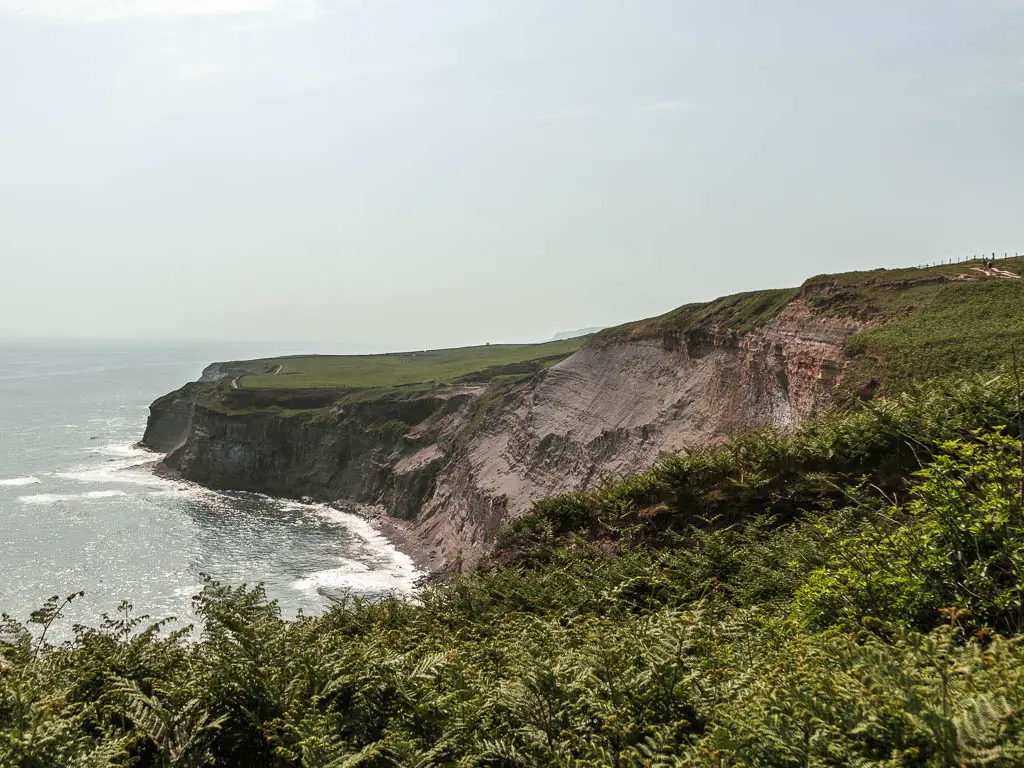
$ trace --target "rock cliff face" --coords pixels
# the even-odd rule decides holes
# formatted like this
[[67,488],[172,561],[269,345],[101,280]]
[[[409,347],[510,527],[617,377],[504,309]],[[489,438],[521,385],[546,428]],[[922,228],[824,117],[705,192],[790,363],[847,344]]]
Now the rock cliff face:
[[414,524],[423,545],[436,552],[440,561],[450,561],[461,548],[463,557],[485,551],[501,524],[525,513],[536,500],[555,493],[592,487],[604,477],[647,470],[661,455],[722,440],[735,433],[766,426],[789,428],[832,404],[832,392],[844,369],[843,345],[863,324],[853,320],[816,318],[800,300],[792,302],[774,321],[740,338],[723,328],[704,333],[603,344],[599,339],[511,394],[499,407],[492,408],[458,460],[447,464]]
[[196,382],[189,382],[182,387],[157,399],[150,405],[150,415],[144,435],[140,443],[143,447],[163,453],[169,453],[183,443],[188,436],[191,427],[194,407],[201,394],[213,390],[219,381],[236,376],[259,372],[259,368],[243,363],[212,363],[205,368]]
[[155,451],[166,453],[171,451],[184,441],[188,435],[191,426],[193,410],[197,396],[202,387],[200,382],[190,382],[179,389],[159,398],[151,404],[149,417],[144,435],[140,444]]
[[[465,393],[443,398],[420,398],[404,403],[354,404],[316,411],[282,414],[267,410],[243,414],[210,407],[211,392],[192,384],[153,403],[144,446],[159,449],[161,443],[151,442],[149,436],[168,437],[162,444],[178,440],[163,461],[163,468],[210,488],[254,491],[290,497],[310,497],[343,505],[378,506],[397,519],[412,518],[431,492],[447,447],[457,427],[465,422],[473,397]],[[186,430],[180,436],[177,431],[184,423],[181,414],[186,400],[190,404]]]
[[737,432],[767,426],[790,427],[828,406],[844,368],[844,344],[866,322],[818,315],[798,297],[771,320],[742,335],[711,322],[694,331],[637,338],[597,337],[565,361],[505,391],[476,386],[446,397],[425,397],[402,403],[366,403],[295,412],[235,411],[217,408],[216,378],[237,374],[237,365],[208,368],[202,380],[154,402],[144,445],[169,451],[166,467],[204,485],[378,507],[402,526],[404,539],[438,568],[457,560],[471,563],[486,551],[502,524],[526,512],[535,500],[556,493],[593,487],[602,477],[645,470],[662,455],[721,440]]

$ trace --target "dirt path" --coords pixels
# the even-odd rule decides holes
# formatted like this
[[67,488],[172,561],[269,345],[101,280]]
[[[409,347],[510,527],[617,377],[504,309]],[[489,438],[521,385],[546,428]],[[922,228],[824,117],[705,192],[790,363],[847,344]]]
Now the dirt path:
[[986,276],[991,277],[996,277],[1004,279],[1021,279],[1021,276],[1010,271],[998,268],[993,266],[994,267],[972,267],[973,272],[974,271],[980,272]]
[[[234,390],[240,389],[239,381],[242,376],[234,376],[230,381],[230,388]],[[270,372],[269,376],[270,375],[275,376],[281,373],[283,369],[283,365],[279,364]]]

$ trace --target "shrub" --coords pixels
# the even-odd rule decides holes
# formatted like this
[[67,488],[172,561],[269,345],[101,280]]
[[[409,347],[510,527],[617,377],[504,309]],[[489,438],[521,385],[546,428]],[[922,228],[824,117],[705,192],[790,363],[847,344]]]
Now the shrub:
[[942,443],[941,452],[930,465],[914,473],[917,483],[907,506],[892,505],[856,535],[839,543],[829,563],[814,572],[797,596],[795,609],[803,622],[821,627],[842,619],[858,620],[863,614],[930,628],[939,620],[939,609],[974,626],[988,625],[1008,633],[1020,633],[1024,619],[1024,483],[1021,441],[998,432],[978,432],[971,441],[953,440]]

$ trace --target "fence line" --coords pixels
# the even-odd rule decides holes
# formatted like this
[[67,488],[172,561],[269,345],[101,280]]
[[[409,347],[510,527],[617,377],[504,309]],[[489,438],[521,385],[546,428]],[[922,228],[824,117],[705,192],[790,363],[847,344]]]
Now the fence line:
[[1012,258],[1018,258],[1021,256],[1020,252],[1015,252],[1011,255],[1009,251],[1004,251],[1003,257],[999,257],[996,252],[992,252],[991,257],[986,254],[978,254],[955,259],[951,257],[944,261],[920,264],[911,268],[923,269],[938,266],[966,263],[973,261],[991,261],[1006,260]]

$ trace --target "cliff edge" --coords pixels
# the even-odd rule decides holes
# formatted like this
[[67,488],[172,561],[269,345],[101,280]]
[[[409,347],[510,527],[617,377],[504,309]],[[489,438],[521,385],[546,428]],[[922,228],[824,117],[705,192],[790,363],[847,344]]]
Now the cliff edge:
[[609,329],[583,339],[546,344],[344,358],[284,358],[212,365],[200,380],[154,402],[143,444],[167,453],[165,467],[204,485],[376,507],[433,568],[474,562],[488,550],[501,526],[525,513],[538,498],[593,487],[605,478],[646,470],[661,456],[720,441],[738,433],[765,427],[788,429],[834,405],[881,395],[962,365],[976,369],[995,364],[1011,351],[993,353],[1001,333],[1020,333],[1024,309],[1019,262],[1011,259],[994,271],[986,263],[820,276],[795,289],[754,292],[687,306],[656,318]]

